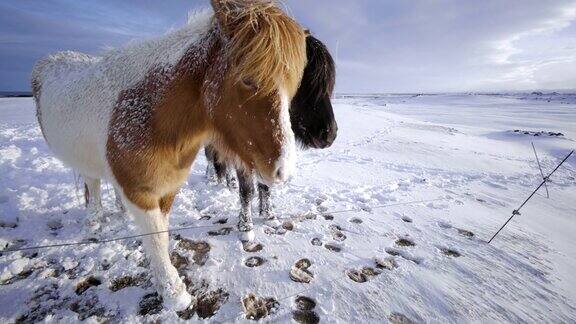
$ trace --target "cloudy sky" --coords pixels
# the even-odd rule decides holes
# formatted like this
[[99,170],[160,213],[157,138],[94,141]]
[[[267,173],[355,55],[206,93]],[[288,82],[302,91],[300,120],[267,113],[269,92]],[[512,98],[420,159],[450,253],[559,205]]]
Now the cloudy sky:
[[[283,0],[287,10],[329,46],[338,63],[338,92],[418,92],[547,89],[576,89],[576,0],[410,0]],[[127,42],[160,35],[183,24],[189,10],[209,6],[209,0],[96,0],[1,0],[0,5],[0,89],[9,91],[28,90],[29,73],[35,61],[48,53],[63,50],[76,50],[98,55],[112,47],[119,47]]]

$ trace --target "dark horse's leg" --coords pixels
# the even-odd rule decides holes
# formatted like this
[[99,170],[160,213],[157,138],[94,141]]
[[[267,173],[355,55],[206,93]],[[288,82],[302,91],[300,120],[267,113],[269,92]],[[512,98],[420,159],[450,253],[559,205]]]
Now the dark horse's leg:
[[221,183],[226,176],[227,168],[226,164],[219,162],[218,153],[213,146],[207,145],[205,148],[205,155],[208,163],[207,168],[206,175],[210,178],[215,176],[217,181]]
[[268,225],[275,228],[281,226],[280,222],[275,215],[271,213],[271,206],[270,201],[271,191],[270,187],[264,184],[260,183],[258,184],[259,200],[259,211],[260,217],[264,218],[267,224]]
[[213,147],[209,145],[207,145],[204,149],[205,156],[207,161],[206,176],[210,181],[215,180],[216,180],[215,164],[214,166],[214,164],[216,160],[216,153]]
[[252,241],[254,240],[254,235],[251,205],[255,192],[254,187],[254,179],[253,174],[249,171],[241,170],[237,169],[237,174],[239,182],[239,187],[241,207],[240,215],[239,216],[238,229],[240,233],[240,239],[245,242]]
[[213,179],[215,176],[218,183],[223,183],[226,179],[226,185],[230,188],[236,188],[236,180],[231,173],[226,163],[220,162],[218,153],[213,146],[207,145],[205,148],[205,153],[208,164],[207,166],[206,175],[209,179]]
[[228,167],[226,167],[226,171],[225,175],[227,188],[234,189],[238,187],[236,178],[234,177],[232,171],[231,173]]

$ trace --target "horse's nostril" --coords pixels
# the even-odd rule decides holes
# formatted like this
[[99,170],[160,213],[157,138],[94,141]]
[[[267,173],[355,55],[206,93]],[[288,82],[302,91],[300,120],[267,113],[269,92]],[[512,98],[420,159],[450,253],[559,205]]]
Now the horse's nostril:
[[330,131],[328,131],[323,134],[321,142],[321,147],[319,148],[326,148],[332,145],[335,139],[335,135],[334,132]]
[[331,144],[332,145],[335,140],[337,136],[337,130],[333,128],[332,127],[329,132],[327,132],[326,137],[326,141],[330,147]]
[[336,136],[335,134],[330,134],[327,140],[327,141],[329,145],[333,144],[334,140],[335,142]]

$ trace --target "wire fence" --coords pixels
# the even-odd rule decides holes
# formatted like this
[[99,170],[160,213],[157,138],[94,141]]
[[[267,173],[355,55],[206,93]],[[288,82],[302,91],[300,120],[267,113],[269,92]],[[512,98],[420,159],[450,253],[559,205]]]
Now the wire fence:
[[[169,233],[167,234],[177,233],[190,230],[205,229],[210,229],[223,226],[223,224],[214,224],[203,226],[186,226],[174,228],[168,230],[113,238],[103,239],[98,240],[94,239],[77,242],[72,242],[24,247],[2,250],[0,253],[5,253],[34,250],[87,245],[99,245],[114,242],[135,239],[160,234]],[[369,211],[401,206],[415,205],[434,202],[451,200],[448,198],[436,198],[438,199],[420,200],[385,204],[360,208],[353,208],[320,212],[308,212],[319,216],[343,214],[349,212],[369,212]],[[296,292],[277,298],[272,302],[280,302],[303,294],[317,287],[309,284],[306,288],[297,290]],[[322,283],[325,284],[330,284],[337,281],[347,280],[348,276],[347,269],[342,269],[341,274]],[[282,217],[278,220],[285,220],[300,221],[308,215],[305,213],[286,217]],[[222,323],[231,322],[246,314],[242,311],[235,315],[221,320]],[[268,313],[268,307],[272,306],[269,301],[258,306],[258,310]],[[291,311],[288,307],[277,311],[272,314],[277,319],[282,313]],[[356,258],[361,258],[353,254]]]
[[[220,224],[211,224],[213,225],[195,226],[188,226],[178,227],[162,231],[111,238],[103,239],[91,239],[83,241],[33,246],[27,247],[21,247],[10,249],[1,250],[0,253],[11,253],[15,252],[63,247],[89,245],[99,245],[108,243],[134,239],[166,233],[171,234],[190,230],[203,229],[209,229],[223,226]],[[412,205],[447,200],[449,198],[436,198],[438,199],[422,200],[372,206],[368,207],[372,210],[376,210],[390,207]],[[341,214],[339,213],[366,211],[362,208],[353,208],[348,209],[320,212],[315,214],[322,216],[323,215]],[[293,216],[277,218],[280,220],[298,220],[303,216],[299,215],[291,215]]]
[[548,176],[545,176],[540,184],[520,206],[512,212],[512,214],[510,217],[500,228],[491,238],[487,243],[490,244],[499,234],[512,220],[515,216],[519,216],[521,210],[536,194],[549,180],[556,172],[573,154],[575,150],[572,150],[556,167]]

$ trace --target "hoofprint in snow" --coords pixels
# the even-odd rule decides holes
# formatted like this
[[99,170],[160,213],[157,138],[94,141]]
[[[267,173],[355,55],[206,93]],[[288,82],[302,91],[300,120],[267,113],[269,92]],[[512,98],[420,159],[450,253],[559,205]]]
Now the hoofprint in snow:
[[[204,175],[206,161],[197,160],[187,184],[176,199],[171,225],[200,227],[172,235],[173,261],[187,279],[190,291],[199,297],[198,309],[180,314],[163,310],[150,282],[146,257],[138,240],[1,254],[0,259],[0,318],[1,322],[49,320],[106,319],[129,322],[205,318],[210,321],[246,321],[246,315],[273,321],[318,320],[329,322],[404,320],[440,322],[495,321],[568,322],[576,319],[576,244],[572,238],[576,228],[576,158],[571,158],[549,183],[550,199],[539,193],[491,245],[485,243],[541,180],[530,142],[535,142],[545,172],[551,170],[564,154],[576,146],[576,101],[573,96],[551,95],[552,100],[540,100],[538,95],[510,94],[505,95],[345,96],[335,101],[335,112],[340,128],[338,139],[332,149],[300,152],[298,174],[289,185],[275,191],[274,210],[282,218],[287,218],[282,236],[257,223],[257,246],[243,247],[232,230],[239,210],[236,192],[208,182]],[[35,121],[32,99],[0,99],[0,247],[11,248],[87,240],[95,235],[83,228],[85,213],[73,172],[52,156]],[[103,185],[110,224],[97,238],[112,238],[134,234],[134,225],[115,210],[112,189]],[[400,203],[439,198],[443,200],[409,205]],[[361,211],[335,213],[349,208]],[[562,136],[547,136],[548,131]]]

